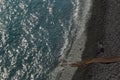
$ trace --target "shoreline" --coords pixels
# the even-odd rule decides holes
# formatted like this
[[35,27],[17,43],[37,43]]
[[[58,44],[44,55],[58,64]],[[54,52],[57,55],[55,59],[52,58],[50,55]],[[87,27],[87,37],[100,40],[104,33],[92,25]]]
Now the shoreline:
[[[81,9],[79,10],[81,11],[83,10],[83,14],[82,12],[82,15],[80,15],[81,12],[78,12],[78,16],[81,16],[74,19],[75,26],[76,24],[76,28],[77,32],[73,35],[77,35],[76,36],[74,40],[70,50],[68,54],[67,52],[67,48],[64,52],[64,56],[65,55],[67,54],[68,55],[64,57],[67,59],[64,59],[68,62],[67,63],[71,62],[70,63],[74,62],[81,61],[83,50],[84,52],[85,44],[87,39],[86,32],[86,26],[87,28],[86,24],[89,19],[91,14],[90,9],[91,11],[92,2],[91,0],[87,0],[85,1],[83,0],[84,3],[84,4],[83,6],[79,5],[79,6]],[[55,71],[57,71],[57,73],[55,72],[57,74],[55,80],[72,80],[73,77],[76,72],[77,68],[76,67],[72,67],[68,66],[62,67],[58,65],[60,67],[57,67]],[[84,7],[85,10],[84,11],[82,8],[81,7]],[[78,6],[77,7],[78,9]]]
[[[76,3],[75,10],[72,12],[74,13],[72,17],[73,19],[73,23],[75,24],[74,28],[74,32],[71,32],[73,39],[74,37],[72,44],[68,44],[69,47],[66,48],[63,52],[63,53],[60,58],[60,63],[61,61],[61,60],[65,60],[67,64],[68,63],[73,63],[79,61],[81,61],[82,56],[85,46],[87,40],[86,31],[87,25],[86,25],[91,15],[91,10],[90,12],[92,5],[92,0],[83,0],[79,1],[80,0],[75,0],[75,5]],[[51,73],[50,72],[49,79],[47,80],[72,80],[73,77],[76,72],[76,70],[79,68],[75,67],[65,66],[60,66],[60,64],[63,64],[61,63],[59,64],[58,65]],[[78,3],[78,1],[81,2],[82,3]],[[82,10],[82,15],[81,13]],[[69,46],[70,45],[72,46]]]

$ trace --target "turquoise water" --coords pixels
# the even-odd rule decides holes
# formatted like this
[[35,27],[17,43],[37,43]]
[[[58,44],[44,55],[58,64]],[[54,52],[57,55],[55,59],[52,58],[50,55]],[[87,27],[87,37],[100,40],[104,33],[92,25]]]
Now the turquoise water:
[[71,0],[0,0],[0,80],[16,80],[14,79],[21,80],[47,80],[49,72],[57,65],[58,59],[61,53],[61,49],[63,48],[65,41],[66,38],[65,35],[67,33],[69,34],[70,27],[69,26],[69,21],[72,14],[73,5],[72,4]]

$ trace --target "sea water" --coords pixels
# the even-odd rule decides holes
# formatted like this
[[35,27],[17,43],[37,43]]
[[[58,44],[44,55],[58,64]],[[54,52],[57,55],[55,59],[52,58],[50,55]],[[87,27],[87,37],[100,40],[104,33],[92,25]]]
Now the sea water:
[[[72,41],[75,36],[76,31],[79,30],[78,25],[76,26],[77,23],[79,23],[79,22],[75,23],[75,20],[78,21],[79,19],[78,15],[83,13],[78,11],[81,4],[79,4],[80,0],[0,0],[0,80],[46,80],[50,80],[49,75],[54,68],[58,65],[59,59],[64,53],[63,53],[66,48],[70,48]],[[81,29],[83,31],[84,31],[84,27],[83,30]]]

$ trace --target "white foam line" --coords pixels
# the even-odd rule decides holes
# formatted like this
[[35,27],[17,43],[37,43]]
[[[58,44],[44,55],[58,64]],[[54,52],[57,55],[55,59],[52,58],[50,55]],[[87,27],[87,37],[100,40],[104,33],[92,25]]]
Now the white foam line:
[[[74,42],[73,43],[72,48],[68,56],[67,61],[70,62],[80,61],[81,60],[81,56],[84,49],[84,46],[86,41],[86,35],[85,31],[86,27],[85,25],[87,21],[89,14],[90,16],[89,11],[91,7],[91,0],[84,0],[86,1],[82,0],[84,1],[84,3],[80,3],[80,0],[75,0],[75,4],[74,5],[76,4],[75,9],[73,12],[75,12],[73,15],[74,22],[76,26],[77,31],[75,35],[76,35],[76,38]],[[71,80],[77,68],[73,68],[73,67],[68,66],[64,68],[64,71],[62,71],[61,76],[58,80]],[[81,5],[79,4],[84,4],[84,6],[82,6],[84,9],[79,9],[81,8]],[[83,11],[81,15],[79,12],[81,11]],[[80,52],[80,47],[81,47],[83,48]]]
[[[91,4],[92,4],[91,0],[73,0],[72,5],[73,3],[74,8],[73,15],[72,17],[75,24],[75,30],[76,28],[75,32],[77,30],[76,34],[73,35],[76,35],[75,41],[73,42],[71,50],[69,54],[68,55],[67,60],[66,58],[67,62],[67,63],[72,62],[81,61],[81,56],[84,49],[84,46],[86,41],[87,36],[86,38],[86,32],[85,34],[86,27],[85,25],[90,15],[89,10],[90,12]],[[52,75],[49,75],[53,77],[54,78],[50,78],[50,80],[71,80],[73,75],[74,75],[75,72],[77,68],[75,68],[68,66],[63,67],[58,65],[58,67],[53,71]],[[68,44],[67,40],[68,42],[67,38],[66,41],[64,42],[66,42],[63,48],[63,51],[61,51],[65,53],[63,54],[62,55],[66,54],[65,48],[67,47],[66,45]],[[80,1],[82,1],[85,3],[80,3]],[[81,51],[80,52],[80,48],[83,48]],[[81,4],[84,4],[82,7]],[[85,9],[82,9],[83,8]],[[83,12],[80,12],[81,11]],[[80,14],[81,13],[83,14]],[[66,34],[65,35],[66,37]],[[54,74],[54,77],[53,76]]]

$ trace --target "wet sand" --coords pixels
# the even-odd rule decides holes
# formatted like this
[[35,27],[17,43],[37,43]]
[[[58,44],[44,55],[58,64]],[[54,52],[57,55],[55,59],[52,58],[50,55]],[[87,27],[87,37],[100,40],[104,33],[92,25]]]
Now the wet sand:
[[[120,1],[118,0],[93,0],[93,5],[91,10],[92,14],[91,17],[86,26],[88,26],[87,31],[87,40],[84,51],[83,52],[82,58],[83,60],[88,58],[99,57],[107,57],[120,56],[120,22]],[[101,63],[96,63],[88,65],[87,67],[82,69],[80,68],[79,67],[72,78],[72,80],[119,80],[120,78],[120,62],[115,62],[117,63],[105,63],[107,64]],[[104,50],[105,51],[101,51],[101,46],[100,48],[99,43],[102,43],[102,46]]]

